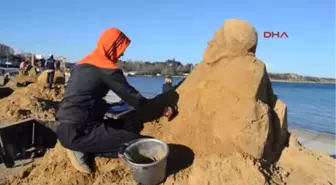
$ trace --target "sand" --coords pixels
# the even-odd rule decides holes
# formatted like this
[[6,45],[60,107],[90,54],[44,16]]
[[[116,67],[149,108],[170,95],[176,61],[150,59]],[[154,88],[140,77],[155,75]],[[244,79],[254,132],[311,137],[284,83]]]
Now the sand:
[[[179,115],[169,123],[166,119],[160,119],[158,123],[147,123],[142,133],[161,139],[167,143],[181,146],[167,162],[171,167],[165,184],[171,185],[182,184],[186,185],[203,184],[215,185],[228,184],[254,184],[258,185],[271,184],[336,184],[335,177],[335,161],[325,153],[311,151],[300,145],[295,136],[291,135],[287,127],[287,106],[274,95],[264,63],[257,58],[254,53],[257,45],[257,35],[255,30],[248,22],[237,20],[228,20],[217,32],[204,53],[204,61],[198,65],[177,90],[179,97]],[[129,168],[119,160],[96,158],[96,171],[89,175],[82,174],[74,169],[67,158],[64,149],[58,144],[55,148],[47,153],[38,165],[24,171],[23,175],[9,179],[5,184],[32,184],[36,185],[43,184],[57,185],[68,184],[88,184],[92,185],[109,184],[136,184],[132,179]]]
[[[49,90],[46,86],[45,80],[40,80],[45,76],[42,72],[41,76],[32,78],[30,77],[19,75],[11,79],[12,86],[15,82],[14,92],[7,97],[0,99],[0,124],[14,122],[24,119],[30,118],[34,118],[43,121],[55,121],[55,114],[59,101],[61,101],[64,90],[64,83],[59,83],[55,85],[53,89]],[[36,82],[31,84],[26,87],[16,87],[16,82],[25,82],[23,81]],[[56,77],[62,76],[58,71]]]
[[[60,71],[56,71],[54,75],[54,83],[57,85],[64,85],[65,83],[65,73]],[[41,72],[43,73],[39,75],[37,80],[39,84],[46,84],[47,80],[47,72]]]
[[[330,135],[311,131],[295,129],[290,129],[291,132],[297,136],[299,141],[303,141],[302,144],[306,147],[315,151],[322,151],[326,153],[333,154],[335,153],[335,145],[331,144],[335,142],[335,136],[331,137]],[[31,168],[30,160],[25,160],[23,161],[15,161],[18,165],[14,168],[5,168],[4,164],[0,164],[0,184],[5,181],[5,179],[18,173],[21,177],[23,172],[27,171],[27,169]],[[101,170],[107,172],[112,168],[115,163],[111,163],[112,160],[104,159],[100,158],[96,161],[107,165],[102,165]],[[310,148],[311,146],[307,141],[308,140],[314,143],[318,143],[315,145],[313,145],[314,148]],[[35,164],[43,159],[43,157],[35,159]],[[125,173],[129,173],[130,171],[124,165],[125,169]],[[181,172],[176,175],[178,177],[183,176]],[[199,180],[199,179],[204,176],[200,176],[193,181]],[[117,163],[116,167],[123,164],[124,163]],[[193,166],[197,166],[196,162],[194,162]],[[106,182],[111,182],[110,180],[106,180]],[[23,165],[28,163],[30,165]],[[189,179],[186,176],[185,179]],[[170,180],[171,182],[171,178],[167,178]],[[250,182],[245,184],[251,184]],[[20,179],[15,182],[22,180]],[[132,183],[130,179],[131,185]]]
[[48,152],[41,161],[36,168],[33,164],[30,169],[25,170],[25,175],[19,174],[20,178],[16,178],[12,177],[9,184],[32,184],[36,185],[43,184],[59,185],[78,184],[78,185],[85,184],[104,184],[104,182],[108,182],[111,184],[119,185],[120,184],[128,184],[132,182],[130,171],[124,168],[128,168],[119,160],[113,160],[112,164],[107,163],[111,160],[102,158],[97,160],[96,164],[101,167],[97,173],[90,175],[86,175],[76,171],[67,160],[66,154],[63,148],[58,144],[57,144],[55,148]]
[[335,184],[335,160],[325,153],[321,152],[314,152],[301,146],[300,144],[294,136],[291,136],[289,145],[290,147],[285,148],[279,160],[273,168],[273,179],[276,179],[279,184],[283,184],[285,182],[288,184]]

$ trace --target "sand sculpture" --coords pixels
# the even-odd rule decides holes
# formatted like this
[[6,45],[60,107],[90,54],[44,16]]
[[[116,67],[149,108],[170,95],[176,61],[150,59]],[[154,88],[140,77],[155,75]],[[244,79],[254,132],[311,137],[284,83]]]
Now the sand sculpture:
[[[273,92],[264,63],[255,56],[257,45],[257,32],[248,22],[240,20],[227,20],[224,24],[215,34],[204,53],[204,61],[198,65],[177,90],[180,96],[178,104],[179,114],[175,119],[169,122],[163,119],[156,123],[146,123],[142,134],[158,138],[168,143],[183,146],[191,150],[187,152],[181,151],[175,153],[177,160],[170,160],[169,165],[175,167],[164,183],[171,185],[182,184],[187,185],[206,184],[219,185],[226,184],[239,185],[252,184],[256,185],[273,184],[335,184],[335,161],[326,154],[311,151],[302,147],[288,131],[287,126],[287,111],[286,106]],[[57,146],[46,154],[44,158],[37,166],[33,166],[19,177],[12,177],[6,184],[48,184],[52,185],[73,184],[90,184],[94,185],[107,184],[134,184],[129,170],[120,160],[96,158],[97,171],[90,175],[81,174],[72,168],[61,146]],[[183,166],[176,167],[187,160],[190,164]]]

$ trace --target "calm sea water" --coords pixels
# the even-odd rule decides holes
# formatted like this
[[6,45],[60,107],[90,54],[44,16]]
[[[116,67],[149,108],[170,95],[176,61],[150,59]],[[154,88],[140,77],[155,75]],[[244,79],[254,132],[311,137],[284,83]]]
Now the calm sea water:
[[[275,92],[288,106],[288,121],[289,127],[306,129],[328,133],[335,134],[335,84],[314,84],[292,83],[273,82],[272,86]],[[128,81],[132,85],[146,96],[152,96],[161,93],[162,84],[164,80],[162,77],[128,77]],[[183,78],[174,78],[174,84],[178,83]]]

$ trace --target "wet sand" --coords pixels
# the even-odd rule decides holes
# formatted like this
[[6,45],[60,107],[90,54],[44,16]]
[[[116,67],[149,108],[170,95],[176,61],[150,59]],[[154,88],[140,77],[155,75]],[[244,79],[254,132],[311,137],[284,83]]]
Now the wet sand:
[[297,137],[301,144],[306,147],[312,150],[317,151],[323,152],[327,153],[335,158],[335,157],[336,151],[335,153],[336,146],[335,148],[336,140],[335,135],[324,133],[307,130],[300,129],[294,128],[289,128],[290,132]]

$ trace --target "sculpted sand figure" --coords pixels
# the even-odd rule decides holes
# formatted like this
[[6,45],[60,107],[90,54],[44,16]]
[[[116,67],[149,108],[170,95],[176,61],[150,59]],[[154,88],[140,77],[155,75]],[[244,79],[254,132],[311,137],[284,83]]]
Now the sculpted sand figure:
[[221,84],[231,96],[227,97],[238,101],[228,104],[227,106],[231,107],[231,114],[239,114],[232,120],[226,120],[230,123],[240,125],[244,128],[238,132],[235,138],[243,143],[237,142],[241,150],[250,154],[254,157],[258,159],[262,157],[273,160],[273,158],[278,156],[288,140],[287,122],[286,111],[287,113],[286,105],[274,95],[270,80],[267,74],[265,64],[255,56],[257,46],[258,38],[256,30],[247,22],[240,20],[227,20],[222,28],[215,33],[214,39],[209,42],[209,46],[204,53],[204,60],[213,70],[211,78],[221,76],[220,73],[224,73],[225,77]]
[[[267,182],[271,184],[335,184],[335,161],[327,155],[305,149],[296,140],[295,136],[289,136],[287,125],[287,107],[273,92],[270,80],[267,74],[265,66],[255,55],[258,40],[256,30],[247,22],[240,20],[227,20],[222,27],[215,34],[204,53],[204,61],[196,68],[179,88],[180,98],[180,116],[170,124],[164,124],[163,132],[169,130],[169,134],[163,134],[165,139],[190,146],[195,152],[195,161],[191,168],[193,172],[189,176],[189,184],[263,184]],[[238,154],[243,154],[243,158]]]
[[204,53],[204,61],[196,67],[196,68],[178,89],[180,96],[179,106],[180,114],[172,123],[164,124],[163,134],[165,139],[181,143],[191,147],[195,151],[196,155],[200,155],[208,153],[219,153],[223,154],[237,151],[248,154],[257,159],[273,160],[285,145],[288,138],[286,111],[286,107],[273,93],[270,81],[267,74],[265,66],[255,55],[258,40],[256,30],[247,22],[240,20],[228,20],[215,34]]

